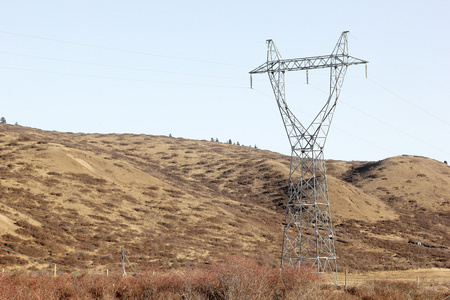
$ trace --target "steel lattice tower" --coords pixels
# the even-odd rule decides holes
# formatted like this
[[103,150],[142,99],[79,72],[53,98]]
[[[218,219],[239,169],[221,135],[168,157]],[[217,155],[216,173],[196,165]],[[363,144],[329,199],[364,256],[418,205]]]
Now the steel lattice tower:
[[[365,64],[369,62],[348,55],[348,31],[344,31],[340,37],[334,49],[330,55],[291,59],[282,59],[280,54],[273,41],[268,39],[267,62],[251,71],[250,74],[267,73],[269,77],[291,147],[291,158],[288,197],[286,205],[281,261],[282,267],[287,266],[305,265],[311,267],[321,273],[327,273],[333,282],[338,284],[337,268],[334,241],[334,230],[332,224],[324,157],[323,150],[348,65]],[[285,72],[315,69],[330,68],[330,85],[329,96],[325,104],[310,125],[306,127],[297,119],[287,105],[285,94]]]

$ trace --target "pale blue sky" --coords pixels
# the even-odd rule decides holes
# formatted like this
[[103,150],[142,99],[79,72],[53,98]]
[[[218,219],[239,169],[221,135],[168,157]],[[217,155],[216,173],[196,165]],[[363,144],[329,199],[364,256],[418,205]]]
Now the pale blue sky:
[[[369,81],[364,78],[364,66],[349,67],[325,150],[325,157],[329,159],[358,160],[377,160],[396,155],[409,154],[425,156],[442,161],[450,159],[450,106],[449,102],[450,62],[450,5],[447,1],[316,1],[12,1],[0,0],[0,114],[9,122],[42,129],[73,132],[138,133],[200,139],[218,138],[221,142],[230,139],[289,155],[290,147],[266,74],[253,77],[254,90],[249,89],[248,72],[266,60],[266,39],[273,39],[284,58],[312,56],[330,54],[342,31],[349,30],[349,54],[369,61],[368,71]],[[327,99],[328,70],[309,71],[310,85],[306,85],[305,72],[287,73],[287,101],[300,120],[307,124]]]

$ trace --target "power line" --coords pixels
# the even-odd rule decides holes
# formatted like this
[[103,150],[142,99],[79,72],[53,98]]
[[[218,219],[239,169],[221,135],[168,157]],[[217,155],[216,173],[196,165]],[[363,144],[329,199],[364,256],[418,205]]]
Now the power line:
[[[336,129],[359,140],[376,147],[380,149],[395,155],[395,153],[394,152],[379,145],[360,137],[353,134],[336,126],[333,127]],[[294,106],[290,105],[290,107],[292,110],[302,114],[310,118],[312,118],[314,117],[306,113]],[[309,84],[310,85],[314,88],[321,92],[327,93],[322,90],[316,87]],[[267,94],[260,92],[263,94],[267,96],[269,96]],[[342,102],[342,101],[343,100],[339,101]]]
[[344,130],[341,128],[335,126],[334,128],[335,128],[339,131],[340,131],[357,139],[361,141],[376,147],[387,152],[392,154],[393,155],[397,154],[396,153],[379,145],[355,135],[349,132]]
[[55,61],[65,62],[96,66],[107,67],[134,70],[142,71],[155,72],[171,74],[175,74],[192,76],[205,77],[216,78],[227,79],[242,80],[242,78],[229,77],[223,76],[209,75],[190,73],[181,72],[177,72],[158,70],[145,68],[133,67],[114,65],[97,63],[63,59],[46,57],[38,56],[34,55],[14,53],[10,52],[0,51],[1,54],[4,54],[25,57],[36,58],[41,59]]
[[[340,131],[357,139],[366,143],[374,146],[380,149],[395,155],[396,154],[392,151],[387,149],[379,145],[362,138],[351,133],[340,128],[335,126],[334,128],[335,128],[339,131]],[[298,113],[300,113],[310,118],[314,117],[310,115],[297,108],[294,106],[290,105],[290,108]],[[261,91],[254,88],[253,89],[253,90],[259,93],[272,100],[273,100],[273,97],[264,92]],[[321,92],[326,93],[321,89],[309,84],[311,86]]]
[[367,42],[362,39],[357,37],[352,34],[350,34],[350,37],[363,44],[364,44],[371,49],[374,50],[393,62],[395,62],[403,67],[407,67],[402,64],[398,62],[398,58],[396,56],[395,58],[383,52],[378,49],[378,44],[376,45],[370,44],[372,43]]
[[[392,151],[383,147],[380,145],[367,140],[363,138],[353,134],[337,126],[334,126],[335,129],[342,132],[370,145],[374,146],[380,149],[395,155],[395,152]],[[290,108],[293,110],[297,112],[299,112],[311,118],[312,118],[312,116],[303,112],[294,106],[291,105]]]
[[[394,57],[378,49],[379,44],[374,44],[366,41],[353,35],[354,34],[350,34],[350,36],[363,45],[377,52],[394,63],[400,66],[405,69],[408,69],[410,73],[417,73],[417,67],[421,67],[419,66],[421,65],[415,64],[413,69],[411,66],[411,64],[407,64],[401,63],[398,57]],[[438,84],[436,81],[432,81],[429,77],[430,76],[425,76],[421,79],[427,80],[431,85],[438,86],[443,90],[448,93],[448,86],[443,86],[442,84]]]
[[[447,125],[448,126],[450,126],[450,123],[440,118],[426,110],[422,108],[410,101],[396,93],[377,82],[371,79],[367,78],[370,82],[380,88],[381,88],[407,103],[417,109],[423,112],[437,120]],[[323,93],[327,93],[311,84],[308,85],[310,85],[314,88]]]
[[133,50],[117,48],[98,45],[83,43],[51,38],[44,37],[26,34],[10,32],[6,31],[0,30],[0,33],[18,36],[49,41],[81,46],[109,50],[143,55],[159,57],[170,59],[174,59],[181,60],[197,62],[220,65],[237,67],[248,68],[248,66],[219,62],[180,57],[172,56],[165,55]]
[[[182,60],[213,64],[240,67],[247,67],[247,66],[231,64],[220,62],[202,60],[187,58],[163,55],[153,53],[131,50],[77,42],[32,35],[12,32],[0,30],[0,33],[48,41],[80,46],[117,51],[121,52],[130,53]],[[166,71],[142,68],[104,64],[92,62],[87,62],[38,56],[34,55],[22,54],[0,51],[0,53],[41,59],[66,62],[105,67],[144,71],[193,76],[217,78],[234,79],[238,80],[239,78],[220,76]],[[157,81],[141,79],[122,78],[118,77],[80,74],[40,70],[23,68],[19,68],[0,66],[0,68],[32,72],[36,72],[94,78],[131,81],[140,82],[145,82],[161,84],[185,85],[214,87],[225,88],[245,88],[238,86],[226,86],[190,83]],[[388,92],[422,112],[447,125],[450,126],[449,122],[440,118],[415,104],[377,82],[373,80],[369,79],[371,83]],[[443,150],[433,146],[386,123],[368,114],[364,113],[377,121],[393,128],[400,132],[442,152],[447,153]],[[364,43],[365,42],[351,34],[350,36]],[[326,93],[310,83],[309,85],[322,92]],[[320,75],[327,75],[325,74],[317,74]],[[354,109],[358,110],[357,108],[353,107]]]
[[92,78],[105,79],[122,80],[126,81],[143,82],[163,84],[185,85],[198,86],[202,86],[222,88],[230,88],[243,89],[247,89],[246,87],[238,86],[229,86],[211,85],[191,83],[174,82],[154,81],[153,80],[137,79],[125,78],[106,76],[90,75],[74,73],[62,72],[50,71],[34,69],[22,68],[12,67],[0,66],[0,68],[5,69],[34,72],[47,73],[49,74],[66,75]]
[[374,84],[392,94],[398,98],[402,100],[412,106],[421,111],[425,113],[448,126],[450,126],[450,123],[440,118],[424,109],[420,107],[409,101],[403,97],[385,87],[378,83],[373,80],[369,79],[367,80],[371,81]]
[[[434,146],[426,142],[395,127],[369,114],[345,102],[340,99],[340,102],[364,114],[378,122],[395,130],[426,145],[442,152],[446,154],[450,154],[444,150]],[[362,138],[352,134],[340,128],[336,127],[336,129],[354,137],[369,144],[373,145],[381,149],[394,154],[394,152],[383,147],[377,144],[375,144]],[[294,106],[290,105],[291,108],[309,117],[313,117],[305,113]],[[323,93],[327,94],[326,92],[319,88],[313,85],[309,84],[310,86]],[[271,97],[265,93],[254,89],[252,89],[258,92],[269,98],[274,99]],[[406,102],[414,106],[414,105],[405,99]],[[384,88],[380,84],[379,87]],[[399,96],[394,93],[394,95]]]
[[[382,124],[383,124],[405,135],[433,148],[442,152],[446,154],[450,154],[444,150],[443,150],[428,143],[419,139],[418,138],[403,131],[377,118],[351,105],[341,100],[340,102],[366,115]],[[372,80],[369,79],[372,83],[376,85],[380,88],[382,88],[387,91],[406,102],[412,106],[422,111],[436,119],[450,126],[450,124],[434,115],[419,107],[397,94],[393,92]],[[322,92],[325,93],[324,91],[318,88],[313,86],[313,87]]]
[[396,130],[397,131],[409,137],[426,145],[442,152],[443,153],[450,155],[450,153],[444,150],[434,146],[429,143],[417,138],[418,137],[416,137],[385,122],[361,110],[345,102],[341,101],[340,102],[350,107],[367,116],[379,122],[384,125]]

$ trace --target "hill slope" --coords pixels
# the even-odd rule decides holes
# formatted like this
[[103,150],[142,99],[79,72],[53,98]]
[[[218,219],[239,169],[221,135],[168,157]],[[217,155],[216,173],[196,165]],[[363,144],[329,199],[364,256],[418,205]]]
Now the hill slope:
[[[51,132],[17,126],[0,125],[0,240],[3,248],[31,256],[35,259],[14,255],[5,251],[0,252],[0,265],[32,269],[48,267],[37,259],[50,261],[80,269],[120,268],[120,248],[125,249],[138,268],[157,266],[174,268],[207,263],[224,255],[242,254],[277,263],[279,259],[289,165],[289,157],[276,153],[240,146],[157,136],[124,134],[82,134]],[[327,162],[331,206],[336,232],[336,246],[340,267],[359,270],[392,269],[419,267],[449,267],[450,225],[449,209],[450,189],[450,168],[444,164],[426,158],[403,156],[376,162],[353,162],[331,161]]]

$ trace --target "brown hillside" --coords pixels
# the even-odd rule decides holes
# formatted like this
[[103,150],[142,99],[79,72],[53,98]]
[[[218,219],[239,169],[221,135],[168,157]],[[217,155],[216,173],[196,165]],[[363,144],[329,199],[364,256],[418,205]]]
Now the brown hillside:
[[[289,165],[289,158],[280,154],[241,146],[157,136],[124,134],[82,134],[51,132],[9,125],[0,125],[0,229],[1,241],[0,264],[9,268],[49,268],[41,259],[83,270],[120,268],[120,249],[124,248],[132,261],[141,269],[151,266],[175,268],[208,263],[224,255],[239,254],[260,258],[278,264],[279,259]],[[422,267],[449,267],[450,227],[449,206],[450,184],[450,168],[444,164],[425,158],[402,156],[378,162],[328,161],[330,200],[336,231],[336,245],[340,269],[383,270]],[[35,259],[10,253],[6,249],[31,256]]]

